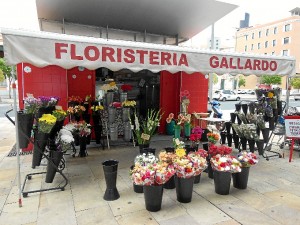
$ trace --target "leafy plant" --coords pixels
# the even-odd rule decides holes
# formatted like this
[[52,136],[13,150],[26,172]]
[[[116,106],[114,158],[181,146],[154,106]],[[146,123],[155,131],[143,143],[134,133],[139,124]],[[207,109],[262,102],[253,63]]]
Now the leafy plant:
[[244,77],[240,77],[238,81],[238,87],[244,86],[245,88],[246,82],[246,81]]
[[296,89],[300,89],[300,77],[294,77],[296,78],[292,78],[291,81],[291,86]]
[[7,65],[5,59],[1,58],[0,59],[0,71],[2,71],[4,78],[8,80],[9,82],[9,98],[11,98],[11,84],[14,78],[16,79],[16,78],[15,74],[12,74],[12,69],[13,67]]
[[282,80],[282,77],[278,75],[263,75],[260,79],[260,83],[263,84],[271,85],[272,84],[281,84]]

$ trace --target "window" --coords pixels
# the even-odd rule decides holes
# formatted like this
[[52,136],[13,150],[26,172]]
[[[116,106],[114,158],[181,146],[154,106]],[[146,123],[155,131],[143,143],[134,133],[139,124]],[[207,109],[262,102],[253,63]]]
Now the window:
[[244,51],[247,52],[247,44],[244,48]]
[[289,42],[289,37],[285,37],[283,40],[283,44],[288,44]]
[[245,35],[245,40],[248,40],[248,35]]
[[272,44],[273,47],[276,46],[276,40],[274,40],[273,39]]
[[251,44],[251,50],[254,50],[254,44]]
[[265,48],[269,47],[268,46],[268,41],[265,41]]
[[258,32],[258,37],[261,38],[261,31]]
[[254,39],[254,33],[252,33],[252,39]]
[[277,34],[277,27],[274,27],[273,34]]
[[284,27],[284,31],[286,32],[290,31],[291,27],[290,24],[286,24]]
[[260,49],[261,45],[260,47],[260,43],[258,43],[258,49]]
[[288,56],[288,50],[283,50],[282,53],[283,56]]
[[269,29],[266,29],[266,36],[270,35],[269,34]]
[[271,54],[271,55],[275,55],[275,54],[274,50]]

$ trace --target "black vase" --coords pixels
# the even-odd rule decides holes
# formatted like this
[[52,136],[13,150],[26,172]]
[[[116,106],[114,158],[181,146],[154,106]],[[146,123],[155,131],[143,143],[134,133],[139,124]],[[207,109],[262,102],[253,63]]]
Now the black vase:
[[226,172],[216,171],[215,169],[214,174],[214,181],[215,191],[217,194],[224,195],[228,195],[230,190],[231,178],[231,174],[230,172]]
[[226,135],[228,135],[224,132],[221,132],[220,137],[221,135],[221,144],[225,144],[226,142]]
[[94,124],[94,128],[95,138],[96,144],[100,144],[101,137],[102,131],[102,125],[96,124],[95,126]]
[[73,134],[74,142],[75,146],[79,146],[80,145],[79,134],[80,133],[76,132]]
[[242,120],[238,117],[240,116],[237,116],[237,120],[239,125],[243,124],[242,123]]
[[231,123],[235,123],[235,122],[237,115],[236,113],[230,113]]
[[186,154],[189,154],[189,152],[193,152],[197,151],[198,148],[195,146],[186,145],[185,148]]
[[34,134],[34,147],[32,161],[32,166],[33,170],[36,166],[40,166],[40,165],[44,151],[48,141],[49,134],[47,133],[43,133],[36,131]]
[[274,130],[275,128],[275,117],[270,117],[269,120],[269,128],[270,130]]
[[245,137],[241,137],[240,139],[242,147],[242,150],[246,150],[247,146],[247,139]]
[[241,172],[237,173],[232,173],[233,185],[235,188],[240,189],[245,189],[247,188],[248,180],[249,175],[250,167],[241,167]]
[[167,147],[165,148],[166,152],[174,153],[175,149],[174,147]]
[[138,185],[133,183],[133,189],[135,193],[143,193],[143,185]]
[[86,148],[87,142],[86,144],[87,137],[85,136],[80,136],[79,139],[80,147],[79,156],[81,157],[85,157],[87,156],[86,152]]
[[214,171],[211,165],[210,161],[208,161],[208,167],[207,168],[208,176],[211,180],[212,179],[214,178]]
[[33,126],[34,116],[33,114],[26,114],[22,111],[18,111],[17,115],[18,127],[18,134],[19,144],[19,148],[27,148],[31,135],[31,131]]
[[57,134],[60,130],[61,129],[62,129],[64,122],[64,120],[60,121],[56,121],[56,122],[52,129],[51,130],[50,135],[49,133],[49,138],[52,140],[54,140]]
[[162,185],[154,186],[149,186],[147,185],[143,187],[144,191],[144,196],[146,209],[151,212],[156,212],[160,210],[161,208],[163,193],[163,187]]
[[230,122],[225,122],[225,125],[227,133],[231,133],[230,130],[231,132],[232,123]]
[[204,129],[202,134],[201,137],[201,141],[204,142],[208,142],[207,133],[208,135],[209,131],[208,129]]
[[259,138],[260,134],[260,129],[258,125],[256,128],[256,132]]
[[273,114],[275,122],[276,124],[278,120],[278,107],[277,109],[273,109]]
[[42,117],[43,114],[53,114],[51,113],[55,110],[55,106],[53,107],[40,107],[37,112],[36,115],[37,120],[38,118]]
[[262,132],[263,138],[265,143],[268,143],[269,139],[270,128],[269,130],[269,128],[265,128],[261,130]]
[[243,111],[245,115],[247,115],[248,109],[248,104],[242,104],[242,111]]
[[232,145],[232,137],[233,139],[232,134],[228,133],[227,133],[227,144],[230,148]]
[[195,177],[194,182],[194,184],[196,184],[200,183],[201,176],[201,172],[200,174],[193,177]]
[[100,124],[100,114],[96,113],[94,114],[92,114],[92,118],[94,125],[95,126]]
[[209,150],[208,143],[202,143],[202,146],[204,150],[208,151]]
[[240,139],[239,136],[235,135],[237,136],[233,136],[234,144],[235,148],[238,149],[239,147],[239,143]]
[[140,144],[139,146],[140,154],[146,153],[147,152],[143,152],[144,147],[145,148],[149,148],[149,143],[147,144]]
[[241,109],[242,105],[240,104],[235,104],[235,108],[238,113]]
[[120,196],[116,186],[117,179],[118,161],[116,160],[110,159],[112,160],[107,160],[102,163],[104,174],[105,175],[106,187],[105,193],[103,198],[107,201],[112,201],[118,199]]
[[86,113],[85,112],[82,116],[83,120],[87,123],[90,124],[90,114]]
[[175,187],[175,176],[173,176],[162,186],[166,189],[174,189]]
[[182,203],[187,203],[191,202],[192,199],[193,187],[195,177],[193,176],[189,178],[183,178],[177,177],[175,174],[175,183],[176,189],[177,201],[181,202]]
[[54,178],[57,171],[57,170],[54,166],[58,167],[60,162],[63,157],[63,152],[57,151],[50,151],[49,156],[49,157],[51,161],[48,161],[46,175],[45,182],[48,183],[52,183]]
[[255,145],[255,140],[253,139],[248,139],[248,143],[250,152],[254,153]]
[[256,141],[256,145],[258,150],[259,155],[263,155],[264,153],[264,140],[260,139],[261,140]]
[[232,130],[232,134],[234,136],[232,137],[237,136],[236,131],[233,129]]
[[89,145],[91,140],[91,134],[89,134],[86,139],[86,144]]

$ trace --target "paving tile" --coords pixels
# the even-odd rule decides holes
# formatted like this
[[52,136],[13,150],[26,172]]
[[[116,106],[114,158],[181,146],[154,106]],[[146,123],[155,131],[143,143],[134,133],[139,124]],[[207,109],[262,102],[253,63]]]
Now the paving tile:
[[202,221],[198,221],[191,216],[189,215],[182,215],[184,216],[180,216],[166,220],[160,222],[159,224],[162,225],[196,225],[200,224],[199,225],[203,224]]
[[267,193],[265,193],[265,195],[272,199],[272,200],[286,205],[290,207],[295,209],[300,210],[300,197],[290,193],[286,191],[281,189],[281,190],[271,192]]
[[300,210],[298,209],[293,208],[289,207],[286,205],[282,204],[277,206],[268,208],[262,211],[264,213],[272,218],[282,224],[289,225],[291,225],[300,224]]
[[98,224],[109,225],[118,225],[118,224],[111,211],[109,206],[108,205],[104,205],[104,206],[93,208],[81,211],[76,212],[76,215],[77,225],[94,225]]
[[213,224],[216,225],[239,225],[242,223],[239,223],[233,219],[231,219],[229,220],[217,223]]
[[156,225],[158,224],[152,216],[151,213],[146,210],[141,210],[130,213],[128,213],[116,216],[116,219],[119,225]]

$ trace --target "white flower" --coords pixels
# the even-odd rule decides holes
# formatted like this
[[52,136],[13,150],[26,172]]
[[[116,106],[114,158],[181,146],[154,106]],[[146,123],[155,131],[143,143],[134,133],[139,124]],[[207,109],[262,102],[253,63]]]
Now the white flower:
[[61,139],[62,142],[70,144],[68,143],[70,143],[74,142],[74,138],[72,136],[66,135],[61,135],[60,139]]
[[68,131],[72,132],[76,129],[74,125],[71,123],[68,124],[63,127],[63,129],[70,130]]
[[68,130],[64,128],[60,130],[59,133],[61,136],[64,135],[73,136],[71,132]]

